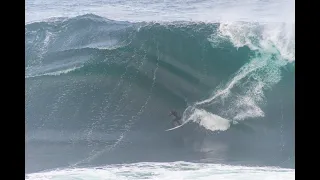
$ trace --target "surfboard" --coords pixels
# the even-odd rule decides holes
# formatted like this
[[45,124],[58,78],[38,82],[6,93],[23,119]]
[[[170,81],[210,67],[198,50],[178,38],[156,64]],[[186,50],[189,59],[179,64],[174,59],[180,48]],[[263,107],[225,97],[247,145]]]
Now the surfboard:
[[172,128],[165,130],[166,131],[170,131],[181,127],[187,123],[189,121],[185,121],[185,122],[178,126],[176,126]]
[[165,130],[166,131],[170,131],[178,128],[184,125],[185,124],[180,124],[182,125],[176,126],[175,127]]

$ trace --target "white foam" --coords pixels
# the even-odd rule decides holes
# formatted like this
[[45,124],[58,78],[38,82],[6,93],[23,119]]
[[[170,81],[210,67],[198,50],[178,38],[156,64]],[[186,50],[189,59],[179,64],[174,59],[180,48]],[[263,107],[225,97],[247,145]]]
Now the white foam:
[[295,2],[294,0],[270,0],[266,1],[256,0],[203,0],[199,1],[189,0],[153,1],[145,0],[123,1],[89,1],[85,0],[73,1],[50,0],[52,1],[28,0],[26,2],[26,22],[36,21],[42,19],[46,19],[52,17],[58,17],[62,16],[67,17],[71,17],[91,13],[108,18],[116,20],[122,20],[135,22],[142,21],[190,21],[215,22],[234,21],[238,21],[283,22],[294,22],[295,18],[294,14]]
[[219,116],[208,112],[202,109],[195,109],[194,113],[189,117],[189,120],[191,120],[197,123],[207,129],[213,131],[223,131],[227,130],[230,126],[230,121]]
[[81,68],[82,67],[84,66],[80,66],[78,67],[73,67],[63,70],[56,71],[54,72],[46,73],[43,75],[50,75],[55,76],[68,73],[76,70],[77,69]]
[[[220,85],[215,91],[213,95],[204,100],[197,102],[193,105],[186,109],[184,113],[183,120],[187,122],[190,117],[198,116],[194,113],[200,113],[196,111],[196,109],[202,107],[202,108],[209,107],[209,108],[213,105],[220,107],[227,103],[229,105],[214,114],[218,116],[222,116],[226,119],[233,121],[246,120],[244,119],[252,118],[263,117],[264,113],[259,106],[264,104],[264,91],[270,88],[281,80],[280,65],[272,60],[270,54],[265,54],[255,58],[241,68],[240,68],[238,72],[234,74],[230,81],[225,84]],[[206,125],[210,124],[209,121],[213,121],[212,118],[207,118]],[[231,91],[236,88],[236,94]],[[212,130],[218,130],[213,128],[206,128]],[[194,121],[199,123],[202,121]]]
[[63,180],[67,179],[88,180],[124,180],[131,179],[140,180],[144,179],[153,180],[176,180],[180,179],[201,180],[220,180],[224,179],[233,180],[286,180],[290,179],[291,180],[295,179],[295,169],[288,169],[273,167],[255,167],[235,166],[216,164],[199,163],[179,162],[158,163],[154,162],[143,162],[139,163],[127,164],[110,165],[102,167],[86,168],[79,168],[55,170],[52,171],[27,174],[25,180]]
[[52,72],[42,73],[36,74],[32,73],[34,74],[28,73],[30,74],[25,75],[25,78],[29,78],[41,76],[56,76],[69,73],[70,72],[74,71],[83,67],[83,65],[81,65],[79,66],[71,67],[66,69],[54,71]]
[[[217,35],[221,37],[227,37],[230,41],[236,47],[240,47],[247,46],[253,50],[263,50],[264,52],[275,53],[275,54],[279,53],[283,59],[285,59],[291,62],[295,60],[295,23],[255,23],[233,22],[224,22],[220,24]],[[215,42],[218,40],[214,40],[211,42]]]
[[[236,107],[238,107],[237,112],[234,117],[234,120],[243,120],[249,118],[259,117],[263,117],[264,115],[264,113],[259,107],[253,99],[254,98],[247,96],[243,96],[245,97],[238,98],[235,104]],[[233,109],[237,109],[235,108],[233,107]],[[243,108],[244,107],[246,108]]]
[[[228,102],[229,106],[216,114],[221,114],[226,118],[233,121],[244,120],[250,118],[263,117],[264,113],[260,107],[260,105],[265,104],[264,97],[264,91],[271,88],[281,80],[281,72],[280,68],[288,63],[295,61],[295,43],[294,24],[286,23],[268,23],[268,24],[248,22],[221,22],[216,34],[208,38],[214,48],[219,47],[220,43],[231,42],[236,47],[248,47],[255,52],[250,61],[238,70],[227,83],[223,84],[216,88],[213,94],[204,100],[196,102],[191,108],[187,108],[184,113],[185,115],[183,120],[186,120],[194,115],[192,114],[197,112],[192,110],[201,107],[208,107],[214,104],[219,106],[221,106]],[[232,89],[237,89],[236,91],[232,93]]]
[[[266,59],[256,59],[245,65],[237,72],[231,80],[224,85],[219,86],[213,95],[206,99],[202,101],[197,102],[193,105],[187,108],[184,112],[183,121],[189,121],[203,112],[197,111],[197,107],[208,107],[214,103],[223,104],[226,102],[232,102],[228,109],[221,112],[220,113],[225,115],[225,118],[232,121],[237,120],[243,120],[243,118],[262,116],[264,115],[262,111],[258,106],[257,102],[261,101],[263,94],[261,85],[260,76],[259,75],[258,81],[254,81],[246,88],[241,88],[244,94],[245,95],[232,95],[231,90],[235,87],[241,87],[246,78],[267,65]],[[205,127],[210,127],[209,124],[214,123],[214,118],[211,116],[207,116],[212,118],[206,118],[205,125],[201,125]],[[261,74],[263,80],[267,79],[270,76],[265,76],[265,74]],[[222,129],[226,130],[230,127],[225,125]],[[209,130],[220,130],[215,128],[206,128]],[[201,121],[195,121],[193,122],[201,123]],[[247,89],[250,91],[245,91]],[[214,115],[219,116],[220,115]]]

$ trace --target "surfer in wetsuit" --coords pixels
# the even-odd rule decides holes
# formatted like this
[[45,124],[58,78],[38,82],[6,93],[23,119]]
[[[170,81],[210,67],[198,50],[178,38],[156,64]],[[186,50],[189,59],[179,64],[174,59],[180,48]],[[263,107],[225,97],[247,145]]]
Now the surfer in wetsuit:
[[171,115],[175,117],[176,118],[172,120],[173,126],[176,126],[174,127],[181,125],[182,124],[181,120],[181,116],[179,116],[177,112],[173,110],[171,111],[170,112],[169,116],[171,116]]

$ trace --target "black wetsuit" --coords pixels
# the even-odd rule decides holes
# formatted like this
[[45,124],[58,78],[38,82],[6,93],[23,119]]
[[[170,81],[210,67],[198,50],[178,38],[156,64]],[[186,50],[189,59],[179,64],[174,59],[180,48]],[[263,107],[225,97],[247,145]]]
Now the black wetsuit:
[[178,126],[182,124],[181,119],[182,118],[178,116],[174,116],[176,117],[173,121],[172,119],[172,123],[174,126]]
[[176,119],[172,120],[173,126],[178,126],[182,124],[181,119],[181,118],[176,112],[172,112],[171,115],[175,116],[175,118]]

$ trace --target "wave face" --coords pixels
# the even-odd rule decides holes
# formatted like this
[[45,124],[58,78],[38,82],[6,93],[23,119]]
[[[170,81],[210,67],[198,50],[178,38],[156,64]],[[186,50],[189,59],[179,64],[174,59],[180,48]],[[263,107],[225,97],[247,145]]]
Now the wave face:
[[[126,162],[130,163],[146,161],[166,162],[175,161],[183,161],[227,164],[232,165],[252,165],[275,166],[294,168],[294,81],[295,53],[294,24],[278,23],[263,23],[235,22],[231,23],[171,22],[131,22],[110,20],[93,14],[88,14],[71,18],[59,18],[26,24],[25,38],[26,124],[27,132],[26,171],[30,172],[59,167],[84,167]],[[186,124],[181,128],[167,132],[165,130],[172,127],[168,111],[175,109],[182,115],[182,119]]]

